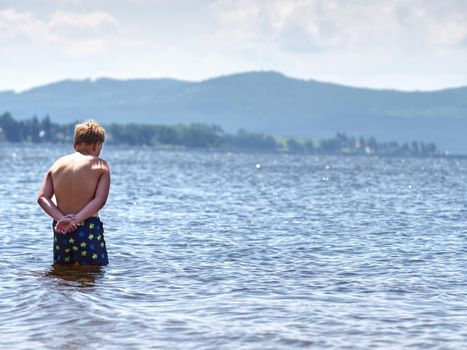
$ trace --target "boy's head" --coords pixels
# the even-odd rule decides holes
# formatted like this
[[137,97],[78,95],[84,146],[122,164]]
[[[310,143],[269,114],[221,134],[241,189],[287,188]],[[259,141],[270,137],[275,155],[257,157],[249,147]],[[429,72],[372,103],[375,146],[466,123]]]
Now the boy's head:
[[93,153],[97,152],[97,156],[100,152],[101,147],[104,142],[105,138],[105,132],[104,128],[93,120],[90,120],[85,122],[75,125],[74,140],[74,148],[79,151],[80,148],[85,147]]

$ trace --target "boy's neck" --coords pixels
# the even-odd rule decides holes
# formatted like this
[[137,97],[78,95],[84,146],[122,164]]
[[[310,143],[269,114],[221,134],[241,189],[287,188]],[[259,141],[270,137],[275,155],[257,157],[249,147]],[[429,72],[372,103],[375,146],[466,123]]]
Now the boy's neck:
[[83,155],[87,155],[96,156],[96,158],[99,154],[99,148],[92,144],[88,145],[89,144],[82,144],[78,145],[75,145],[75,151]]
[[82,150],[78,150],[75,152],[77,152],[83,155],[87,156],[89,155],[94,156],[96,155],[91,152],[89,152]]

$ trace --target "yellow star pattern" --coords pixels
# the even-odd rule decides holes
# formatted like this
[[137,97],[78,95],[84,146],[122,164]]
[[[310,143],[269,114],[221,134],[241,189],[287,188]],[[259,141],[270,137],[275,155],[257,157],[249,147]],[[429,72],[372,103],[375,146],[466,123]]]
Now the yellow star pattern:
[[83,242],[79,245],[84,248],[87,246],[87,243],[85,242]]
[[85,251],[81,251],[81,255],[84,256],[86,256],[87,252],[84,250]]

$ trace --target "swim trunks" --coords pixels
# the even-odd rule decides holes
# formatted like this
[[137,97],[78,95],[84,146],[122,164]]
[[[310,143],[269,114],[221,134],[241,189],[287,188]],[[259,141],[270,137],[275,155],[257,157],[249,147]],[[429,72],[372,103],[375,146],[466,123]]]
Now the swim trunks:
[[80,265],[108,265],[108,259],[104,237],[104,231],[103,224],[98,217],[90,217],[79,224],[77,229],[66,234],[60,234],[55,231],[55,226],[57,222],[53,220],[54,239],[53,252],[54,258],[54,262],[60,264],[73,264],[77,263]]

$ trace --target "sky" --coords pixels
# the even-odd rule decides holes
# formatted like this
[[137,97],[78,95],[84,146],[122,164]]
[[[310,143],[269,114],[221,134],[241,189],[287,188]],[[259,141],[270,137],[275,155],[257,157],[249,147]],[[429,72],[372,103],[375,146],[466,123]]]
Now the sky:
[[195,81],[246,71],[278,71],[292,77],[338,83],[353,86],[407,90],[433,90],[467,85],[467,0],[116,0],[0,0],[0,91],[11,90],[19,91],[58,80],[109,77],[118,79],[167,77]]

